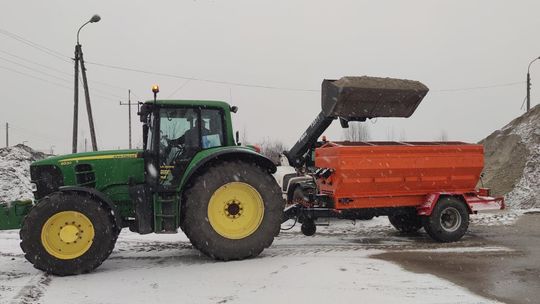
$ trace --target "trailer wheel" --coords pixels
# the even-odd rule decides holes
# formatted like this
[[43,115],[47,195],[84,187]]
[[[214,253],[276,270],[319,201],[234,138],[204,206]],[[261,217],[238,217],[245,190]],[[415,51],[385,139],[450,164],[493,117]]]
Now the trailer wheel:
[[373,214],[363,214],[356,217],[357,220],[366,221],[371,220],[375,217],[374,216]]
[[52,274],[63,276],[90,272],[99,266],[109,256],[113,249],[120,230],[115,225],[113,214],[98,201],[89,196],[73,193],[56,192],[44,198],[32,208],[24,220],[20,233],[21,242],[20,246],[25,254],[25,258],[36,268]]
[[467,231],[469,223],[469,213],[467,208],[463,202],[454,197],[444,197],[439,200],[433,210],[431,215],[422,219],[424,228],[429,235],[434,239],[441,242],[454,242],[459,240]]
[[306,236],[313,236],[316,232],[316,226],[313,220],[309,219],[305,219],[307,220],[304,220],[301,226],[301,232]]
[[256,256],[272,243],[275,236],[279,233],[284,205],[280,189],[276,182],[268,172],[254,164],[238,161],[218,163],[210,167],[197,177],[185,192],[182,210],[184,217],[182,226],[192,245],[206,255],[219,260],[237,260]]
[[422,228],[422,222],[421,218],[417,214],[412,212],[405,213],[392,215],[389,215],[388,218],[391,224],[399,231],[405,233],[415,233]]

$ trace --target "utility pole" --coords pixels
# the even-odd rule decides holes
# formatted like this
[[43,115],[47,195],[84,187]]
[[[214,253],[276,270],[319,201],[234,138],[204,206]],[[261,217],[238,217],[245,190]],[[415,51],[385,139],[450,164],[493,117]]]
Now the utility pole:
[[89,92],[85,66],[84,61],[82,50],[82,48],[80,48],[80,60],[83,83],[85,93],[85,97],[88,117],[91,136],[92,145],[93,151],[97,151],[98,150],[95,132],[92,112]]
[[6,122],[6,147],[9,147],[9,123]]
[[537,60],[539,60],[540,58],[540,57],[537,57],[530,62],[528,66],[527,77],[527,92],[526,96],[527,104],[527,113],[530,109],[530,95],[531,85],[530,70],[531,64]]
[[75,49],[75,54],[74,61],[75,59],[74,76],[74,105],[73,124],[72,147],[72,153],[77,153],[78,131],[78,104],[79,82],[79,50],[80,46],[77,42]]
[[74,86],[74,106],[72,152],[75,153],[77,152],[78,134],[78,102],[79,72],[79,63],[82,72],[83,80],[83,85],[85,92],[85,97],[87,110],[91,136],[92,140],[92,146],[94,151],[97,151],[97,143],[95,135],[95,132],[89,94],[88,85],[85,66],[83,56],[82,47],[79,41],[79,35],[82,28],[89,23],[95,23],[100,21],[101,19],[99,15],[93,15],[90,20],[85,23],[78,29],[77,34],[77,43],[75,47],[75,57],[74,59],[75,63]]
[[530,109],[530,97],[531,83],[530,74],[528,71],[527,76],[527,86],[526,103],[526,111],[528,112]]
[[127,105],[128,107],[128,123],[129,141],[129,149],[132,149],[132,134],[131,111],[131,105],[135,105],[138,103],[131,103],[131,98],[130,100],[131,93],[130,95],[130,90],[128,90],[128,101],[127,103],[123,103],[120,101],[119,105]]

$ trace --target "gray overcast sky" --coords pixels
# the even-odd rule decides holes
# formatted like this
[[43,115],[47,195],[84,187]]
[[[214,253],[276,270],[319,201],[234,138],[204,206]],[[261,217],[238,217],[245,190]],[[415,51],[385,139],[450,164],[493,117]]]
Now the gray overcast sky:
[[[87,25],[80,34],[86,61],[206,79],[293,88],[319,89],[322,79],[353,75],[364,75],[413,79],[424,82],[432,90],[410,119],[380,119],[370,125],[373,140],[384,140],[393,132],[395,140],[405,136],[408,140],[435,140],[445,129],[450,139],[476,142],[521,114],[520,107],[524,98],[526,69],[529,61],[540,54],[540,17],[540,1],[532,1],[246,1],[225,0],[207,1],[49,1],[5,1],[0,12],[0,28],[63,54],[62,60],[49,55],[0,33],[1,132],[0,139],[3,146],[5,121],[13,125],[10,143],[26,141],[35,148],[48,149],[53,144],[57,153],[70,152],[73,103],[72,81],[73,69],[68,56],[72,56],[77,28],[95,13],[101,14],[102,22]],[[127,148],[127,109],[118,105],[118,100],[127,100],[127,89],[132,88],[135,100],[151,99],[150,87],[155,82],[161,86],[160,98],[226,100],[240,107],[240,112],[234,116],[234,128],[246,133],[249,140],[255,142],[267,137],[282,140],[290,147],[320,110],[320,93],[313,92],[261,89],[178,79],[111,69],[87,64],[99,149]],[[540,62],[531,68],[533,78],[532,105],[540,102]],[[80,102],[80,135],[89,137],[84,103]],[[342,139],[340,125],[336,123],[325,134],[331,139]],[[449,89],[501,85],[509,85],[476,90],[440,91]],[[140,125],[135,118],[133,125],[136,136],[135,143],[140,142]],[[52,70],[17,58],[13,55],[56,69]],[[58,85],[32,78],[28,75],[45,79]]]

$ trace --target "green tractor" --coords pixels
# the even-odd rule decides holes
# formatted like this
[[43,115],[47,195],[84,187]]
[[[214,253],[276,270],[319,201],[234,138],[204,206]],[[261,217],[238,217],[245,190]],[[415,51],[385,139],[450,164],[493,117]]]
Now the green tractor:
[[142,234],[155,233],[176,233],[180,227],[196,249],[213,258],[220,260],[236,260],[255,257],[271,244],[279,232],[284,206],[279,187],[271,175],[277,169],[273,162],[252,149],[238,145],[238,134],[234,138],[230,114],[238,109],[220,101],[174,100],[156,100],[157,89],[153,100],[142,103],[138,113],[143,124],[143,150],[100,151],[53,157],[33,163],[30,168],[36,202],[23,220],[20,232],[21,246],[26,258],[37,268],[56,275],[70,275],[90,272],[101,264],[111,253],[121,229],[128,227],[132,231]]

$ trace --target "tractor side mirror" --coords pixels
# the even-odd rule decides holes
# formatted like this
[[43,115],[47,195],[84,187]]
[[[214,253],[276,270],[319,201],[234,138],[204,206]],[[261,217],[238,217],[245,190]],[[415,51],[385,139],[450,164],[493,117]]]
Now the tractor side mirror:
[[238,109],[238,107],[236,106],[232,106],[231,105],[230,110],[232,113],[237,113]]
[[235,135],[235,139],[238,146],[242,145],[241,144],[239,141],[239,131],[236,131]]

